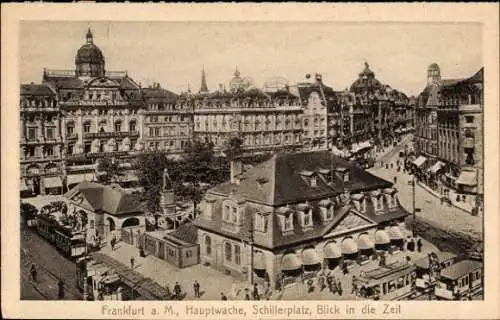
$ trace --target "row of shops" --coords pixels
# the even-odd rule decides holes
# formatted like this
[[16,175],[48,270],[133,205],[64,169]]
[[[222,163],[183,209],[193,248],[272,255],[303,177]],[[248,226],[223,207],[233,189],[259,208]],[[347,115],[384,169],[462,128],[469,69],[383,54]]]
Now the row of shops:
[[433,159],[420,155],[411,162],[413,168],[413,172],[419,181],[423,182],[431,188],[436,189],[441,186],[444,186],[452,189],[456,189],[458,192],[468,194],[474,194],[477,192],[478,178],[476,170],[472,169],[464,169],[460,171],[453,168],[442,161]]
[[[79,183],[85,181],[97,181],[97,175],[93,172],[89,172],[85,173],[80,173],[70,174],[64,177],[58,176],[33,176],[21,178],[20,183],[20,189],[21,197],[35,196],[40,194],[44,195],[51,194],[61,194],[66,191],[71,189]],[[132,185],[138,181],[137,175],[132,171],[126,171],[119,179],[119,183],[125,186]]]

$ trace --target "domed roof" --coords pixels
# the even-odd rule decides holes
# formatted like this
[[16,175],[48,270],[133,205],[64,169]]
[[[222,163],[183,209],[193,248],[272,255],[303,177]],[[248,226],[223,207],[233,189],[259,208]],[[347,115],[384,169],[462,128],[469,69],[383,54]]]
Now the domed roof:
[[93,37],[92,33],[89,28],[86,37],[87,43],[80,47],[80,48],[77,52],[75,59],[75,63],[104,63],[104,57],[100,48],[96,46],[93,42]]
[[428,70],[435,70],[439,71],[440,69],[437,63],[433,63],[429,66]]
[[384,90],[382,83],[375,78],[374,72],[370,70],[368,63],[365,62],[365,67],[363,71],[359,74],[359,78],[350,86],[350,91],[358,94],[371,92],[372,93]]

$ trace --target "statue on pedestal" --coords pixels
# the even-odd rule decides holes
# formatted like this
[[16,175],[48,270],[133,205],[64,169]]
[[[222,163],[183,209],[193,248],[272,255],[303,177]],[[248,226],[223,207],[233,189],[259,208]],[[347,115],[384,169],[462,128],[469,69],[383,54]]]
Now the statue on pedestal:
[[168,171],[165,167],[163,174],[163,190],[164,192],[173,188],[172,183],[170,177],[168,173]]

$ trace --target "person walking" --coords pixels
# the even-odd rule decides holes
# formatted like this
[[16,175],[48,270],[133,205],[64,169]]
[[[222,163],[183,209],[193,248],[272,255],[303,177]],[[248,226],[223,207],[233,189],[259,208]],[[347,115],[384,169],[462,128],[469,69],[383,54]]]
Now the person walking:
[[64,299],[64,284],[62,280],[59,280],[58,283],[58,299],[60,300]]
[[356,298],[358,295],[358,289],[356,280],[356,276],[353,275],[352,280],[352,289],[351,294],[355,294]]
[[176,282],[174,286],[174,293],[177,300],[180,300],[181,291],[182,291],[180,286],[178,282]]
[[337,290],[339,294],[339,296],[342,296],[343,292],[342,285],[340,279],[338,279],[337,282]]
[[393,179],[395,185],[397,182],[397,178],[395,175]]
[[200,284],[196,281],[198,280],[195,280],[193,285],[194,293],[195,297],[199,298],[200,296]]
[[111,247],[113,252],[115,250],[116,240],[117,242],[116,237],[113,233],[112,239],[110,241]]
[[30,273],[32,281],[37,282],[37,271],[35,267],[35,265],[36,264],[32,263],[30,269]]
[[130,260],[131,269],[134,269],[135,260],[134,257],[131,257]]
[[254,300],[260,300],[260,297],[257,283],[254,284],[253,292],[253,296]]
[[224,301],[228,300],[226,295],[222,292],[221,292],[220,296],[221,294],[221,300]]

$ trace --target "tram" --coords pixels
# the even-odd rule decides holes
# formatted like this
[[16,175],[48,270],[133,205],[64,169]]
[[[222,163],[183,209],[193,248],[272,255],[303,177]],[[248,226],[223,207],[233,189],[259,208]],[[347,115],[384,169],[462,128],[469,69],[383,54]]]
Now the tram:
[[425,291],[431,288],[433,284],[437,281],[437,276],[440,270],[444,269],[452,265],[456,262],[457,257],[455,254],[448,252],[438,252],[431,254],[427,257],[417,260],[414,263],[416,267],[416,289],[419,291]]
[[399,262],[399,261],[361,273],[361,275],[354,280],[360,289],[360,293],[364,298],[378,300],[398,300],[409,295],[414,291],[416,275],[416,268],[414,265],[407,262]]
[[465,300],[469,299],[474,295],[482,291],[483,287],[483,280],[482,273],[483,265],[481,262],[470,260],[463,260],[441,270],[440,275],[435,288],[434,294],[438,300]]
[[92,300],[124,300],[122,291],[123,283],[118,275],[110,267],[103,263],[99,263],[90,258],[83,257],[77,260],[77,286],[80,291],[87,293],[87,299]]
[[57,221],[49,216],[41,214],[36,217],[36,229],[39,235],[47,240],[66,256],[69,258],[76,258],[85,254],[86,246],[85,236],[81,233],[74,233],[70,229],[60,225]]

